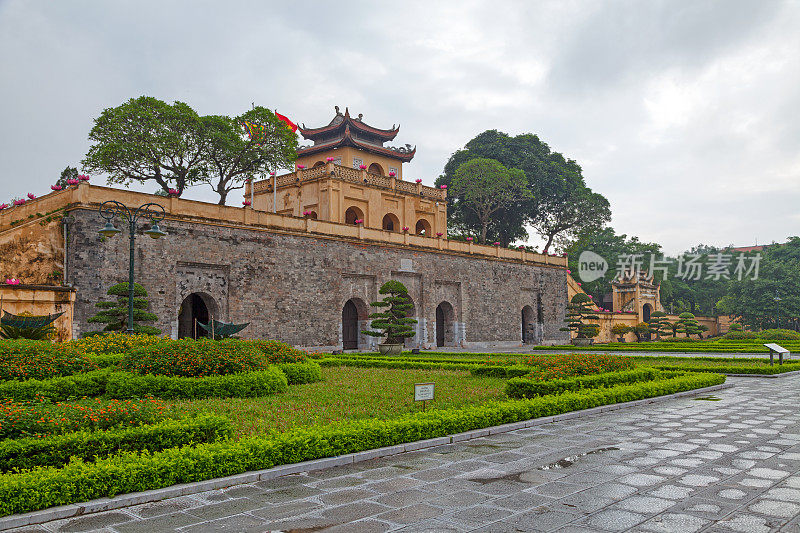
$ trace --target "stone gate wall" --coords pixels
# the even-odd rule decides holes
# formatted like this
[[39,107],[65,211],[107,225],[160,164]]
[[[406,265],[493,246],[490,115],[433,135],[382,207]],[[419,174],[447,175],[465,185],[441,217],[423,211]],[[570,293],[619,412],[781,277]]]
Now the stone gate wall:
[[[166,335],[177,336],[180,304],[190,293],[201,293],[205,299],[213,298],[214,319],[251,323],[242,336],[279,339],[299,346],[334,349],[342,346],[342,306],[353,297],[365,305],[379,298],[378,287],[388,279],[396,279],[408,286],[420,324],[418,328],[419,344],[425,347],[435,346],[436,306],[446,301],[454,308],[453,344],[475,346],[512,346],[522,344],[522,310],[527,304],[536,310],[541,278],[543,316],[536,328],[544,342],[564,342],[569,338],[562,328],[567,295],[566,271],[558,267],[441,251],[431,251],[400,245],[273,231],[269,229],[170,217],[160,225],[169,235],[154,241],[141,234],[137,238],[135,279],[149,291],[150,310],[159,316],[158,326]],[[73,326],[74,335],[94,329],[86,320],[96,312],[95,303],[105,298],[105,291],[113,284],[127,280],[128,252],[127,234],[102,241],[96,232],[103,222],[94,209],[80,207],[73,209],[69,232],[68,283],[78,289]],[[364,337],[362,343],[377,342]]]

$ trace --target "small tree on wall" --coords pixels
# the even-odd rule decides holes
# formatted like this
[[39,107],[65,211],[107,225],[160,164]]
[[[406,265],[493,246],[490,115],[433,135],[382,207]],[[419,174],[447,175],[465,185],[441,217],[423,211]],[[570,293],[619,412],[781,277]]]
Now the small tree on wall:
[[371,326],[373,330],[363,330],[364,334],[375,337],[385,337],[384,344],[402,344],[405,338],[412,338],[416,334],[410,325],[418,323],[415,319],[406,317],[413,306],[409,298],[407,288],[400,282],[392,279],[383,284],[379,290],[379,294],[386,295],[381,301],[371,303],[372,307],[385,308],[384,311],[374,313],[368,316],[372,319]]
[[[93,323],[105,324],[103,332],[118,331],[123,331],[127,330],[128,308],[128,283],[124,282],[112,286],[106,293],[110,296],[116,296],[116,300],[102,301],[95,304],[101,310],[87,321]],[[137,333],[151,335],[161,335],[161,330],[152,326],[142,324],[138,322],[155,322],[158,316],[146,310],[149,306],[147,298],[147,291],[139,283],[134,283],[134,297],[133,330]]]
[[637,342],[642,342],[643,337],[650,331],[648,323],[642,322],[635,325],[632,330],[637,339]]
[[571,303],[567,305],[566,316],[565,320],[568,326],[559,329],[562,331],[575,331],[579,339],[592,338],[598,335],[600,327],[598,324],[584,322],[587,320],[599,320],[599,317],[593,312],[594,304],[591,299],[586,293],[578,293],[572,298]]

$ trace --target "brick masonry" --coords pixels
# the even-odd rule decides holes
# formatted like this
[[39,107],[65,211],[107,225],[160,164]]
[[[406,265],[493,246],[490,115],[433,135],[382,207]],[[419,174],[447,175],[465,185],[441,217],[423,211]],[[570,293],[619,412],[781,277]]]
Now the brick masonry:
[[[160,224],[169,236],[154,241],[142,234],[137,235],[135,277],[149,292],[150,310],[159,316],[158,328],[174,337],[178,335],[178,316],[183,300],[192,293],[199,293],[216,319],[251,323],[242,335],[255,338],[273,338],[301,346],[334,349],[342,346],[342,308],[349,299],[354,299],[363,325],[381,284],[392,278],[405,283],[415,304],[415,317],[420,321],[416,343],[424,347],[436,346],[436,307],[444,301],[452,306],[447,344],[474,346],[513,346],[522,343],[522,309],[530,305],[533,337],[538,342],[566,341],[568,337],[562,328],[567,294],[566,274],[563,269],[392,245],[277,232],[248,227],[170,219]],[[103,242],[97,233],[102,221],[94,210],[74,209],[69,235],[68,283],[78,288],[73,327],[75,335],[97,328],[86,320],[96,312],[95,302],[102,300],[109,285],[128,280],[128,232]],[[541,320],[537,315],[540,279],[542,283]],[[372,339],[361,335],[358,348],[367,348]]]

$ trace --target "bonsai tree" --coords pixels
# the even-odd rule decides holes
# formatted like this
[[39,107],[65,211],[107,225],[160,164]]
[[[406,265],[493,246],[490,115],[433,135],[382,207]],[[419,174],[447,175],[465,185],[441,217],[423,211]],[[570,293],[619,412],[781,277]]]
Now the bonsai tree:
[[385,337],[384,344],[402,344],[405,338],[412,338],[416,334],[410,325],[418,323],[415,319],[406,317],[413,306],[408,295],[407,288],[400,282],[393,279],[383,284],[379,290],[379,294],[386,295],[381,301],[371,303],[371,306],[386,309],[369,315],[372,320],[371,324],[372,330],[363,330],[364,334],[375,337]]
[[627,325],[623,324],[615,324],[611,329],[612,334],[618,337],[618,342],[625,342],[624,335],[630,332],[633,329]]
[[[110,296],[115,296],[116,300],[99,302],[95,304],[101,310],[87,322],[105,324],[103,331],[107,332],[114,331],[127,331],[128,309],[128,283],[124,282],[112,286],[106,293]],[[139,322],[152,322],[157,320],[157,316],[146,310],[149,306],[146,290],[139,283],[134,283],[133,320],[134,318],[133,330],[137,333],[151,335],[161,335],[161,330],[149,325],[140,324]]]
[[584,322],[587,320],[599,320],[598,316],[594,314],[594,304],[591,298],[585,293],[578,293],[572,298],[571,302],[567,305],[565,321],[568,325],[559,329],[562,331],[575,331],[578,338],[592,338],[599,335],[600,324]]
[[637,339],[637,342],[642,342],[642,337],[650,332],[650,327],[648,323],[642,322],[637,324],[632,328],[635,335]]
[[743,331],[742,325],[736,322],[734,322],[730,324],[729,329],[730,332],[734,332]]
[[708,326],[702,324],[698,324],[697,329],[698,327],[698,336],[701,340],[703,337],[702,338],[703,333],[709,331],[709,330]]
[[661,311],[656,311],[651,314],[648,324],[650,333],[655,335],[656,340],[661,340],[662,333],[666,335],[671,330],[669,327],[669,322],[667,318],[667,314]]
[[687,338],[694,334],[699,334],[701,331],[694,314],[687,312],[680,314],[676,323],[675,332],[678,333],[684,333]]

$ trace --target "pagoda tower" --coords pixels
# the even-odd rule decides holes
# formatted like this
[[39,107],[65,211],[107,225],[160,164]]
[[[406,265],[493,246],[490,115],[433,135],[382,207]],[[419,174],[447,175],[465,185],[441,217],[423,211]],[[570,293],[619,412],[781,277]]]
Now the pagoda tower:
[[[253,209],[388,232],[376,235],[379,239],[393,241],[399,237],[389,233],[401,233],[429,238],[446,237],[446,190],[421,185],[421,180],[403,181],[403,164],[412,160],[417,149],[407,144],[402,147],[383,146],[386,142],[394,140],[399,131],[399,126],[394,125],[389,129],[381,129],[364,124],[361,113],[354,119],[347,108],[343,114],[336,105],[335,115],[328,125],[316,128],[307,128],[304,123],[298,130],[305,139],[314,144],[299,147],[295,171],[255,183],[253,194]],[[250,197],[249,183],[244,194]],[[350,234],[350,230],[342,229],[343,234]]]
[[407,144],[403,147],[386,147],[383,143],[394,140],[399,131],[399,126],[394,125],[389,129],[381,129],[370,126],[363,122],[361,113],[355,119],[350,116],[348,107],[342,115],[338,106],[335,107],[336,114],[328,125],[317,128],[307,128],[303,123],[299,130],[304,139],[312,141],[313,145],[300,147],[297,152],[298,158],[297,163],[308,168],[324,165],[328,158],[332,156],[334,164],[358,169],[365,165],[369,173],[382,176],[392,175],[402,180],[402,164],[411,161],[417,149]]

